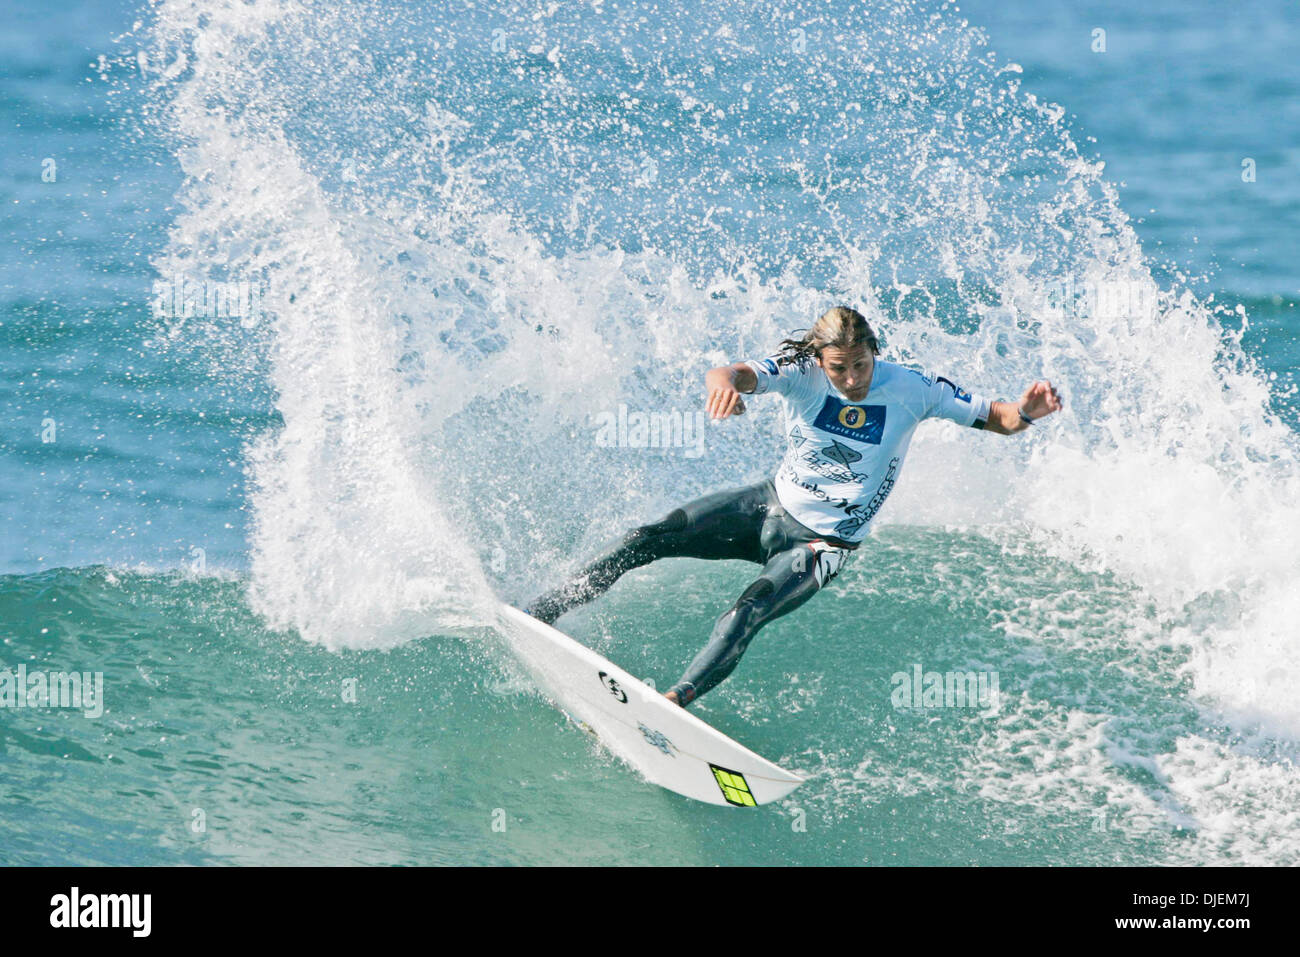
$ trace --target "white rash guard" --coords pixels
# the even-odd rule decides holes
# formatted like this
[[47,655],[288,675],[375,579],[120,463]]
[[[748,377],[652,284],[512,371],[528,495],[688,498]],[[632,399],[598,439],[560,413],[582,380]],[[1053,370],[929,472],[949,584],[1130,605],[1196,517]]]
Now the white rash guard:
[[777,356],[746,362],[758,378],[754,393],[776,392],[781,396],[789,445],[774,483],[780,503],[794,519],[814,531],[855,544],[869,534],[871,523],[894,486],[916,426],[926,418],[937,417],[982,429],[992,409],[990,399],[971,395],[946,378],[932,376],[877,358],[867,398],[855,404],[836,389],[814,359],[779,364]]

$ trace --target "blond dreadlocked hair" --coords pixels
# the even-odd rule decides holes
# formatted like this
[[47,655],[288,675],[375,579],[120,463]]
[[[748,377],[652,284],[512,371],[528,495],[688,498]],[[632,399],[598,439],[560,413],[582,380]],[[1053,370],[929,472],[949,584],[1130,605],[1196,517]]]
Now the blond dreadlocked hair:
[[864,316],[856,310],[846,306],[836,306],[827,310],[800,339],[786,338],[780,343],[778,363],[783,364],[799,364],[818,359],[825,348],[832,347],[847,349],[864,346],[875,355],[880,354],[878,339]]

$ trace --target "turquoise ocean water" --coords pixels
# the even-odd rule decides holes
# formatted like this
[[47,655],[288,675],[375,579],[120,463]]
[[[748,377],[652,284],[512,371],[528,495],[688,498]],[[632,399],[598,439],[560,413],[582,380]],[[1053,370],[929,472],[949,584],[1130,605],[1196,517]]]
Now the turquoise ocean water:
[[[233,3],[72,3],[62,16],[10,3],[0,41],[3,243],[0,277],[0,683],[37,672],[102,674],[102,708],[0,705],[0,862],[11,864],[1299,864],[1300,484],[1295,252],[1300,238],[1300,18],[1293,4],[1120,3],[932,2]],[[946,373],[970,390],[1009,399],[1043,376],[1066,393],[1066,411],[1014,439],[926,424],[872,538],[822,596],[761,632],[735,674],[696,708],[715,727],[808,778],[785,802],[751,813],[698,805],[652,786],[596,748],[531,688],[491,625],[491,596],[522,603],[623,531],[695,496],[772,475],[784,442],[774,403],[755,398],[747,415],[658,448],[600,439],[599,422],[626,411],[695,418],[706,368],[767,351],[840,301],[871,311],[890,358]],[[630,573],[603,599],[560,620],[568,633],[661,686],[676,679],[755,566],[675,560]],[[998,708],[895,707],[895,676],[915,669],[997,675]]]

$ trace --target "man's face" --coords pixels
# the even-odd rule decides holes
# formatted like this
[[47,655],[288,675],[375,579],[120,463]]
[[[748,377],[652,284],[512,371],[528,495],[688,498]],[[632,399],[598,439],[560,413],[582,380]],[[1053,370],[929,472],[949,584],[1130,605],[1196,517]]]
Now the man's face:
[[851,401],[859,402],[867,397],[874,369],[874,356],[867,346],[857,346],[850,349],[827,347],[822,350],[819,359],[819,363],[833,386]]

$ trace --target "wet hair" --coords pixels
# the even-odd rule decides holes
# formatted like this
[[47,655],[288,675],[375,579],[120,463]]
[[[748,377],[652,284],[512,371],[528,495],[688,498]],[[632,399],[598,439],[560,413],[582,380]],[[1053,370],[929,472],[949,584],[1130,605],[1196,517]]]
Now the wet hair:
[[782,364],[798,364],[821,358],[821,351],[831,346],[847,350],[857,347],[867,347],[873,355],[880,355],[878,339],[865,317],[856,310],[846,306],[836,306],[827,310],[800,339],[789,338],[781,341],[778,362]]

